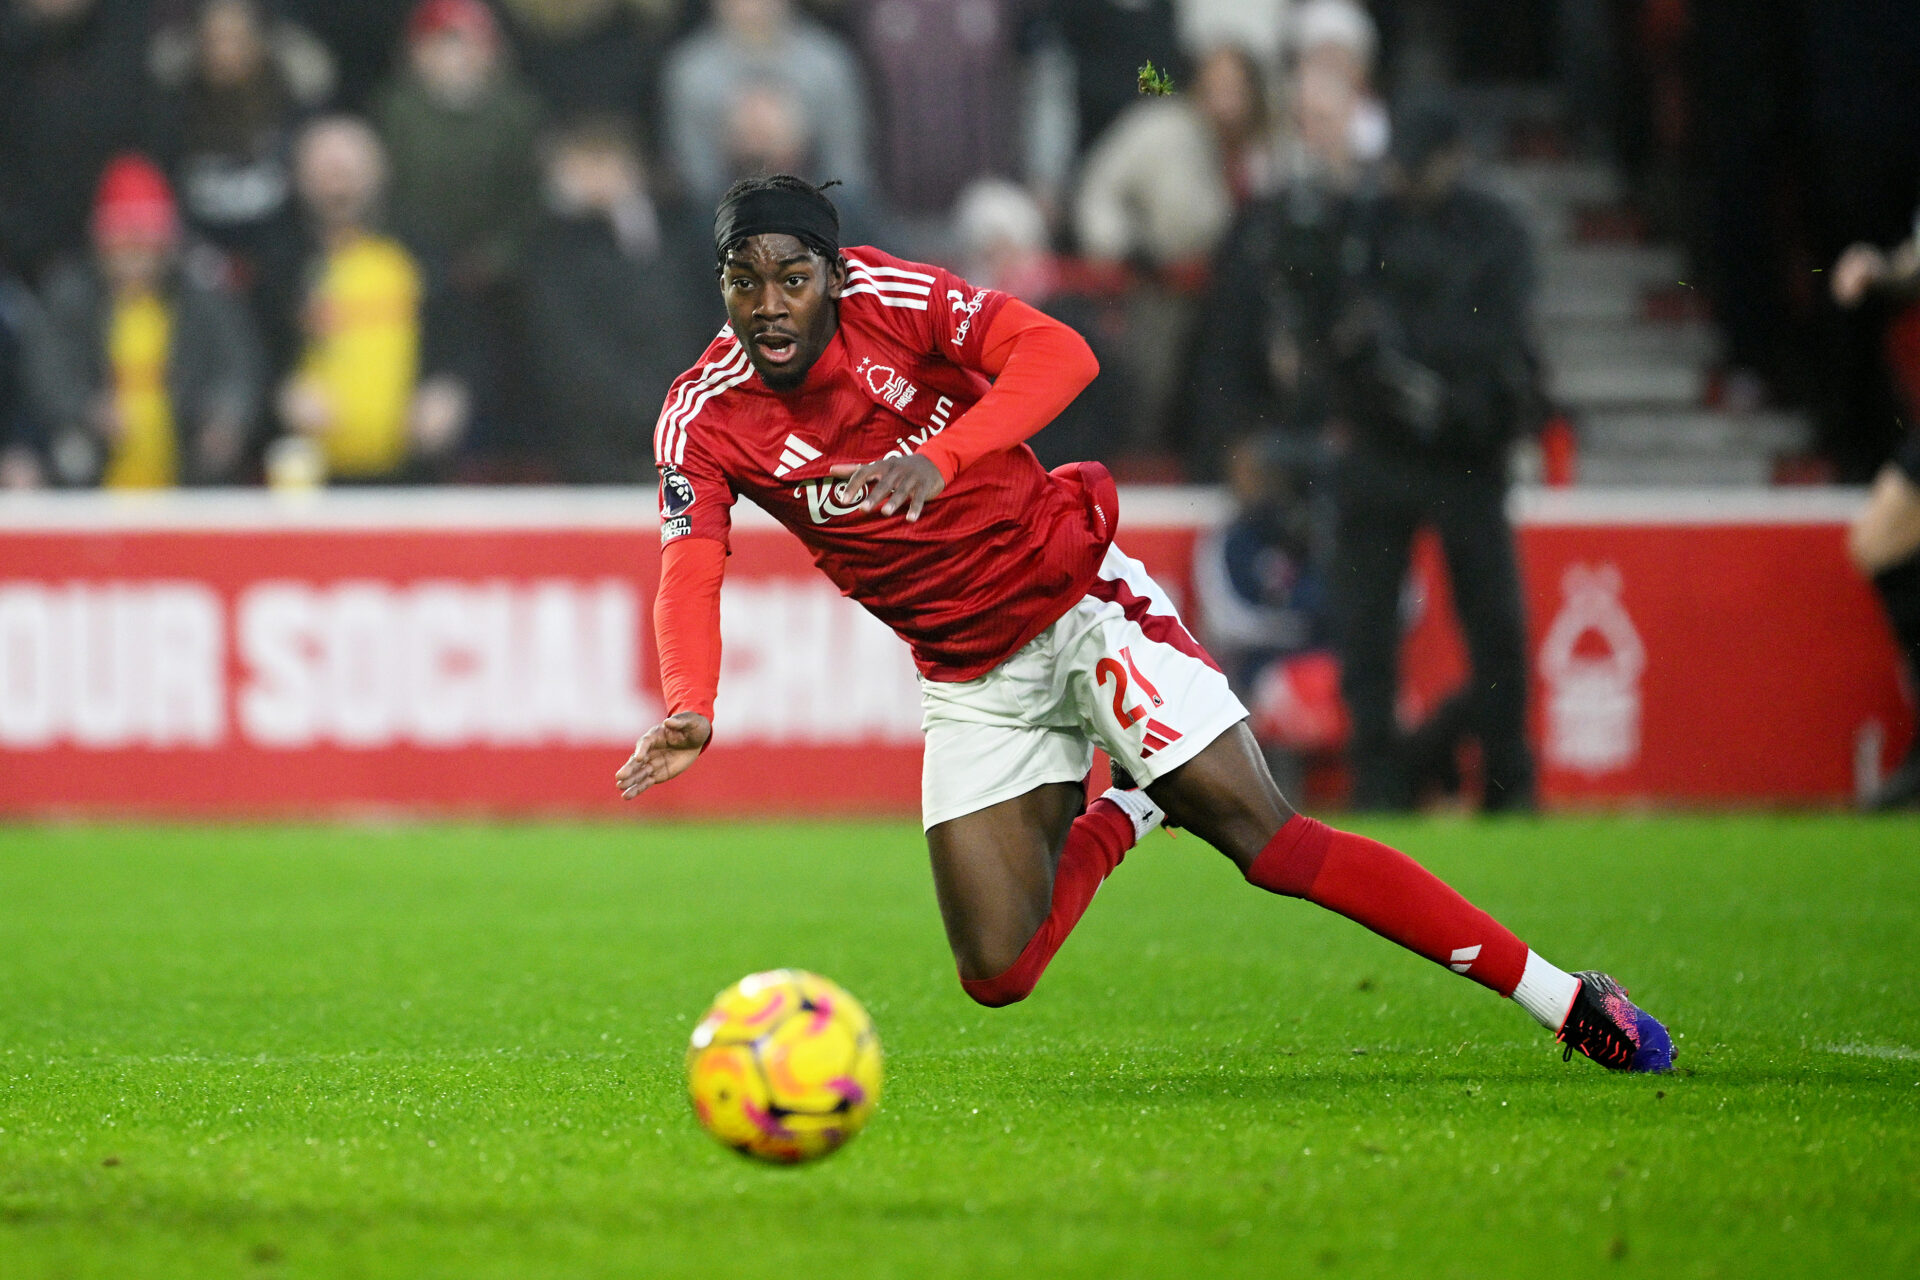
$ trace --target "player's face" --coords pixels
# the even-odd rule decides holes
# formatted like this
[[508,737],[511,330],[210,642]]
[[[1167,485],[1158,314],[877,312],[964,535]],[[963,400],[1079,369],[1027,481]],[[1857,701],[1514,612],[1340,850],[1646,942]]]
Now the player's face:
[[727,254],[720,279],[730,324],[764,383],[775,391],[798,388],[837,328],[837,301],[845,284],[845,267],[837,258],[830,262],[787,234],[763,234],[749,239]]

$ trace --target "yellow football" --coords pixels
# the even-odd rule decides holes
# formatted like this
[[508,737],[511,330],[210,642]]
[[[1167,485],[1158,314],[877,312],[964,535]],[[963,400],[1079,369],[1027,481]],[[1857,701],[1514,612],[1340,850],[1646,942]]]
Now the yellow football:
[[883,1056],[873,1023],[861,1004],[835,983],[802,970],[775,970],[749,975],[720,994],[693,1032],[687,1060],[691,1101],[702,1126],[720,1142],[748,1156],[775,1163],[799,1163],[832,1153],[862,1129],[879,1102]]

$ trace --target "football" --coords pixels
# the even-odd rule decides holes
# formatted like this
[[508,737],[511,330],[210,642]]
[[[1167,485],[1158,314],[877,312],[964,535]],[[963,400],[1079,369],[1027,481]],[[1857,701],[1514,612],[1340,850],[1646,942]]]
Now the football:
[[882,1056],[878,1035],[864,1007],[838,984],[802,970],[777,970],[749,975],[721,993],[693,1031],[687,1059],[691,1101],[702,1126],[717,1140],[746,1156],[773,1163],[794,1164],[832,1153],[861,1130],[877,1106],[882,1082]]

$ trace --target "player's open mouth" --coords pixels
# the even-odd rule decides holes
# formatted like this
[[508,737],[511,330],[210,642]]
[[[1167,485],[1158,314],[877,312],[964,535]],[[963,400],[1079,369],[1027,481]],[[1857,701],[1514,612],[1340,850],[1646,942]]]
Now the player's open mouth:
[[754,337],[753,342],[763,359],[772,364],[782,365],[791,361],[798,352],[797,342],[792,336],[781,333],[765,333]]

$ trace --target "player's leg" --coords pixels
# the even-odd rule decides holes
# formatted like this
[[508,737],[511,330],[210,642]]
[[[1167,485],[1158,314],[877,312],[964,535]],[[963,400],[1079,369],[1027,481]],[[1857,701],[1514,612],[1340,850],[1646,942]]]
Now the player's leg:
[[947,684],[924,682],[923,812],[938,900],[963,986],[975,1000],[994,1007],[1014,1002],[1028,995],[1097,890],[1159,813],[1145,797],[1110,794],[1086,805],[1084,783],[1094,752],[1085,735],[1051,710],[1060,695],[1054,660],[1059,635],[1073,628],[1056,624],[1003,664],[975,681]]
[[1382,843],[1293,813],[1274,785],[1250,731],[1242,723],[1222,734],[1185,764],[1156,780],[1147,789],[1172,823],[1189,829],[1230,857],[1252,884],[1275,893],[1310,900],[1510,999],[1569,1046],[1616,1070],[1661,1071],[1670,1069],[1674,1051],[1666,1028],[1627,1001],[1625,992],[1606,974],[1568,974],[1547,962],[1498,921],[1407,855]]
[[1125,811],[1126,797],[1103,797],[1086,806],[1082,783],[1049,783],[1013,799],[934,825],[927,833],[935,887],[946,932],[965,989],[976,1001],[994,1008],[1016,1002],[1030,993],[1102,884],[1141,835],[1142,816]]
[[1088,730],[1129,773],[1142,780],[1170,823],[1190,830],[1226,854],[1250,882],[1271,892],[1308,899],[1514,1000],[1544,1025],[1608,1066],[1663,1070],[1672,1057],[1664,1028],[1626,1004],[1610,980],[1565,974],[1533,953],[1513,933],[1409,857],[1380,842],[1332,828],[1294,812],[1275,785],[1245,720],[1245,710],[1144,569],[1115,551],[1095,589],[1113,607],[1079,639],[1078,667],[1091,674],[1080,681]]

